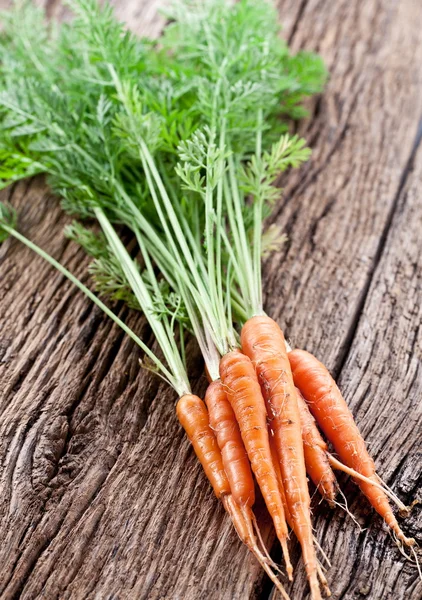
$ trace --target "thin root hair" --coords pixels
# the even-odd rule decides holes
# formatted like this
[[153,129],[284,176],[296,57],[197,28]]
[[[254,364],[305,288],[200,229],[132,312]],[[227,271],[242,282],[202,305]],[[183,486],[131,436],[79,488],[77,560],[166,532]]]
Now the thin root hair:
[[347,514],[352,520],[358,528],[360,533],[364,532],[365,530],[360,524],[357,519],[350,510],[348,506],[348,503],[346,497],[342,491],[343,490],[339,489],[339,492],[344,501],[344,504],[334,500],[334,504],[336,505],[347,513]]

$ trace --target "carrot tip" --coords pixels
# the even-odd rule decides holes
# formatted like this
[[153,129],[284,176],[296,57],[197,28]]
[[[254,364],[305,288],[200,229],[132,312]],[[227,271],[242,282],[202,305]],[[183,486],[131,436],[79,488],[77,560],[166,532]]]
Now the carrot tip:
[[405,518],[409,517],[415,505],[420,504],[422,502],[418,499],[414,499],[410,505],[400,509],[399,512],[400,517]]
[[331,596],[331,592],[326,578],[323,572],[321,565],[317,561],[317,572],[324,594],[327,598]]
[[280,540],[286,567],[286,571],[289,581],[293,581],[293,568],[291,563],[288,549],[287,545],[286,540]]
[[417,544],[414,538],[408,538],[404,536],[402,537],[404,538],[400,538],[403,543],[407,546],[411,547]]

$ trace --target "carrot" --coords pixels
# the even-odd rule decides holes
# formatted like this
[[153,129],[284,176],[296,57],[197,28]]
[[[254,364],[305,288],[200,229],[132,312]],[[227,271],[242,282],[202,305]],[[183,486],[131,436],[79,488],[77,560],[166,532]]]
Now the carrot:
[[[264,556],[258,547],[254,533],[252,523],[254,519],[251,509],[247,507],[240,508],[236,503],[232,495],[228,495],[223,497],[223,503],[229,515],[242,542],[245,543],[257,559],[282,596],[286,600],[290,599],[283,586],[269,565],[276,566],[268,555]],[[266,550],[261,538],[260,539],[265,551]]]
[[208,413],[205,404],[199,397],[192,394],[186,394],[180,398],[177,404],[176,409],[177,416],[189,439],[210,483],[218,499],[231,493],[229,482],[225,473],[218,444],[214,434],[209,425]]
[[240,430],[236,418],[221,381],[217,379],[208,386],[205,396],[205,402],[208,409],[210,425],[215,434],[221,452],[224,467],[234,499],[241,506],[252,507],[255,501],[254,483],[247,454],[242,440]]
[[[274,464],[279,486],[280,493],[281,495],[286,517],[286,520],[289,526],[294,532],[296,534],[293,520],[288,506],[283,484],[278,455],[274,437],[271,429],[269,433],[271,451],[273,463]],[[326,578],[320,566],[317,561],[317,573],[322,586],[327,597],[331,597],[331,592]],[[314,543],[317,543],[314,537]],[[328,562],[328,560],[325,555],[324,556]]]
[[318,429],[314,418],[310,412],[308,407],[299,389],[296,388],[298,404],[302,433],[306,470],[312,480],[321,494],[328,502],[333,507],[335,503],[335,499],[338,487],[335,476],[330,464],[328,457],[328,448]]
[[[271,565],[279,572],[278,567],[271,558],[267,550],[257,522],[251,508],[255,501],[255,492],[253,479],[249,461],[241,436],[240,430],[233,410],[220,380],[210,381],[205,397],[209,415],[210,425],[214,432],[222,455],[223,464],[228,478],[234,501],[240,506],[247,532],[244,537],[255,541],[254,527],[262,547],[267,564]],[[236,516],[232,514],[232,518],[236,520]],[[212,379],[207,374],[208,380]]]
[[186,394],[179,399],[176,408],[177,416],[189,439],[212,487],[217,498],[221,500],[225,509],[229,515],[239,537],[247,546],[257,559],[285,600],[290,600],[282,585],[270,567],[266,558],[259,549],[253,532],[252,515],[249,506],[239,507],[231,493],[229,481],[224,470],[222,458],[215,435],[210,426],[207,409],[203,401],[197,396],[190,394]]
[[317,563],[314,545],[310,512],[310,499],[307,481],[299,412],[296,391],[294,386],[283,334],[278,325],[268,317],[263,315],[251,318],[244,325],[241,332],[242,350],[253,362],[265,397],[270,410],[270,414],[287,502],[293,522],[295,531],[301,545],[305,566],[313,600],[321,599],[317,573]]
[[290,579],[292,578],[292,571],[287,544],[288,533],[283,506],[271,457],[266,419],[266,408],[255,372],[251,360],[239,351],[235,350],[225,355],[220,362],[220,376],[229,401],[232,407],[239,425],[242,437],[251,465],[265,502],[275,527],[276,533],[282,547],[287,573]]
[[276,474],[283,505],[287,522],[290,528],[294,531],[294,525],[287,501],[284,489],[280,467],[280,462],[278,456],[275,440],[273,433],[269,426],[269,437],[271,454]]
[[338,387],[325,366],[311,354],[302,350],[294,350],[288,354],[295,383],[302,393],[308,405],[318,424],[334,447],[341,460],[349,467],[374,482],[355,479],[360,488],[376,511],[380,514],[399,540],[409,546],[415,544],[414,540],[405,536],[400,527],[390,507],[386,493],[380,486],[374,463],[367,450],[365,444],[352,415]]

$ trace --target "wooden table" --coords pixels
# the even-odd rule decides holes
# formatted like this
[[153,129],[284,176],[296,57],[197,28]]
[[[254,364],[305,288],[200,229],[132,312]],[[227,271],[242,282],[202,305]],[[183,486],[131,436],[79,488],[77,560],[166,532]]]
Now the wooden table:
[[[0,440],[0,599],[98,599],[235,600],[267,598],[271,589],[246,549],[242,547],[211,490],[174,415],[174,393],[138,366],[140,355],[134,344],[62,277],[21,245],[10,240],[0,248],[0,391],[1,395]],[[266,309],[281,324],[292,343],[316,353],[335,374],[384,479],[406,503],[415,498],[421,475],[422,241],[422,156],[420,119],[422,115],[422,4],[417,0],[301,0],[281,0],[278,5],[286,36],[294,49],[316,50],[324,57],[331,76],[324,94],[309,105],[310,115],[299,127],[315,151],[301,172],[289,174],[273,219],[288,233],[290,241],[267,261],[265,272]],[[361,529],[338,507],[334,512],[314,498],[315,533],[332,562],[329,577],[334,600],[419,600],[422,588],[415,568],[402,557],[382,524],[352,482],[340,477],[346,499]],[[21,230],[79,275],[86,273],[87,258],[61,235],[66,220],[41,178],[16,185],[1,195],[19,209]],[[117,0],[117,12],[135,31],[157,35],[163,23],[156,0]],[[153,340],[143,318],[120,307],[120,313],[148,342]],[[402,522],[405,532],[422,541],[421,511],[415,508],[410,518]],[[191,371],[199,392],[206,387],[197,351],[191,349]],[[292,600],[308,597],[302,566],[290,591]],[[50,0],[48,14],[61,13],[59,5]]]

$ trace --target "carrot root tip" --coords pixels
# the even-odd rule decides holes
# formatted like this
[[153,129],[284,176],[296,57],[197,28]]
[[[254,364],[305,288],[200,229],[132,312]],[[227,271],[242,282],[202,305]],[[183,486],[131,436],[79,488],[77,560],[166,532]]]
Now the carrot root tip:
[[293,568],[291,563],[288,549],[286,540],[280,540],[285,561],[286,567],[286,571],[289,581],[293,581]]
[[414,499],[410,505],[400,509],[399,511],[399,515],[400,517],[405,518],[409,517],[415,505],[421,504],[421,500],[417,499]]
[[324,572],[322,565],[317,560],[317,572],[324,594],[327,598],[331,596],[331,592],[326,578]]
[[255,531],[263,552],[268,563],[278,574],[283,575],[284,574],[280,567],[274,562],[270,555],[262,537],[260,529],[254,513],[251,510],[252,514],[252,520]]
[[415,549],[414,546],[411,546],[410,549],[413,555],[413,561],[415,562],[418,572],[420,580],[422,581],[422,572],[418,557]]

